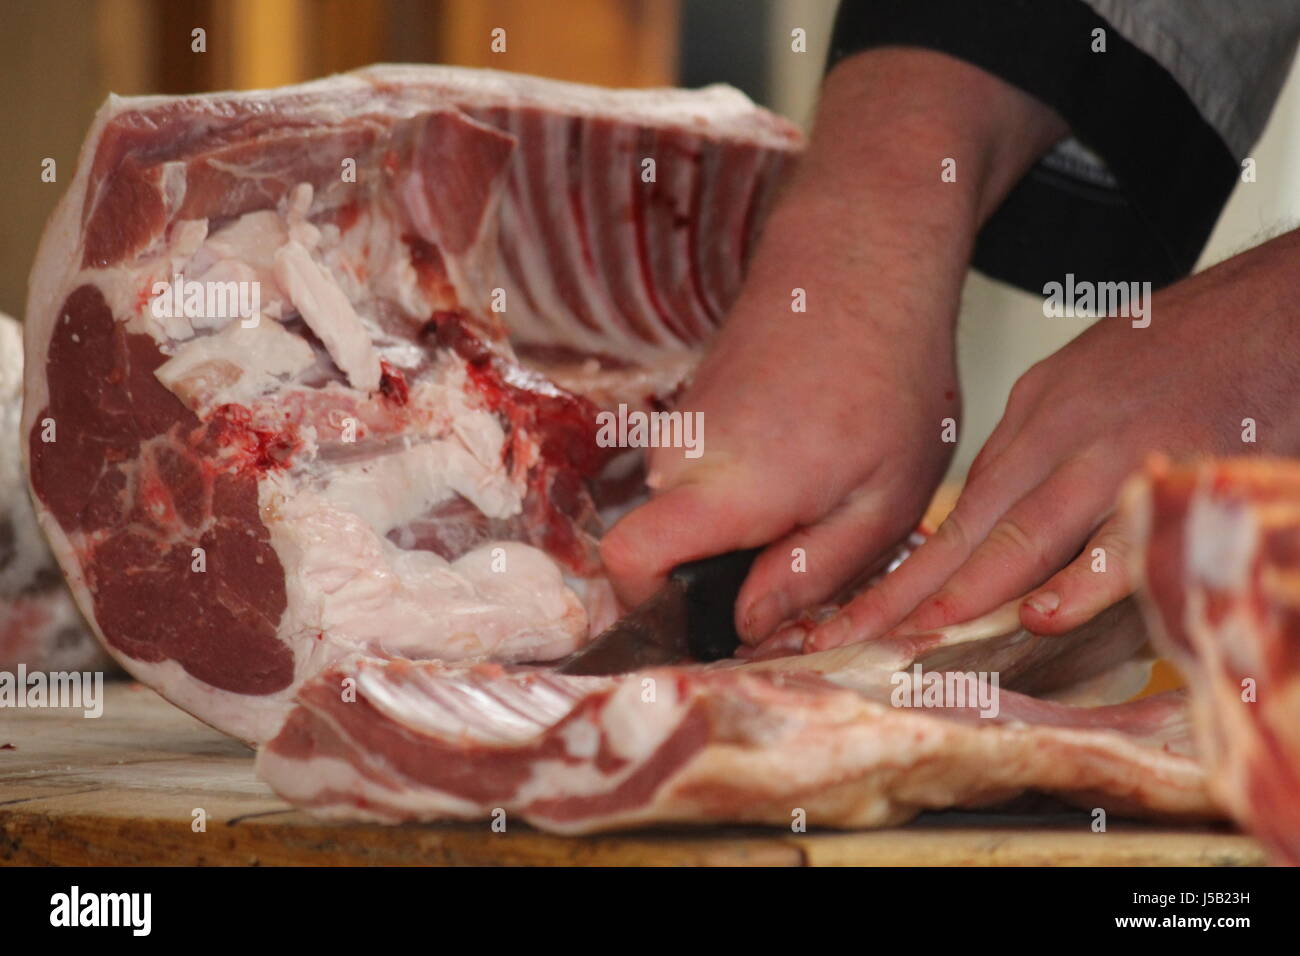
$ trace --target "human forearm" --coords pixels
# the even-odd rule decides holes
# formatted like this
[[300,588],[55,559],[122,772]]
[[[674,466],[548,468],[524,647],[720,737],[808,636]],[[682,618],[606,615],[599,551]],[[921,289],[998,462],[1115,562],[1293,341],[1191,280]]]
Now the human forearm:
[[[813,332],[860,372],[857,383],[884,362],[899,368],[907,382],[930,382],[940,394],[955,398],[956,382],[946,375],[960,293],[977,229],[1029,166],[1065,132],[1064,124],[1046,107],[993,76],[945,55],[917,49],[887,48],[865,52],[840,63],[827,78],[808,150],[769,219],[742,293],[700,374],[692,399],[706,401],[714,387],[734,396],[738,353],[771,345],[782,355],[810,354],[807,336]],[[788,305],[794,289],[805,290],[806,312],[793,313]],[[955,182],[942,177],[946,159],[955,160]],[[957,415],[959,406],[951,402],[942,414]],[[840,387],[849,394],[854,390],[853,378]]]
[[[884,48],[861,53],[840,63],[826,78],[808,150],[773,214],[751,270],[752,283],[789,280],[803,287],[851,297],[850,285],[875,301],[890,300],[895,312],[917,308],[932,312],[934,302],[956,299],[978,229],[1035,160],[1067,133],[1064,123],[1049,108],[992,75],[943,54],[912,48]],[[875,312],[865,302],[842,303],[858,317]],[[955,180],[943,177],[947,159]]]
[[[791,190],[792,194],[848,197],[884,191],[902,200],[925,200],[975,227],[984,221],[1029,166],[1067,133],[1066,125],[1050,108],[991,74],[945,54],[917,48],[881,48],[862,53],[838,63],[824,82],[810,144]],[[941,197],[933,188],[940,183],[940,161],[948,157],[957,160],[958,176]]]

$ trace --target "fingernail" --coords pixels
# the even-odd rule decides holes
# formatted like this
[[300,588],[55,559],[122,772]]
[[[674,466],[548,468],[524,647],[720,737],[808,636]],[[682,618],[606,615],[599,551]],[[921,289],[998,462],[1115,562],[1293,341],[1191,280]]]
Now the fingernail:
[[752,605],[744,620],[746,636],[753,638],[765,637],[789,616],[789,602],[785,594],[779,591],[773,591],[766,594]]
[[1061,600],[1059,595],[1050,591],[1045,591],[1030,596],[1025,603],[1037,612],[1046,616],[1050,615],[1060,606]]

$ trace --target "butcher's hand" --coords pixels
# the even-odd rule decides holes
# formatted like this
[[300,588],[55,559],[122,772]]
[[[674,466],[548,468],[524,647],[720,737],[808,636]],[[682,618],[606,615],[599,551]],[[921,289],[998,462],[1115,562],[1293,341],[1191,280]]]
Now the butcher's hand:
[[1004,415],[970,469],[967,483],[952,513],[933,536],[893,575],[861,595],[807,638],[804,650],[817,650],[884,634],[921,632],[971,618],[1025,594],[1020,622],[1036,634],[1059,634],[1078,626],[1132,591],[1130,543],[1114,508],[1121,483],[1154,451],[1173,457],[1300,453],[1300,240],[1299,230],[1271,241],[1154,295],[1148,316],[1103,318],[1055,354],[1032,367],[1013,387]]
[[756,644],[793,611],[827,599],[913,529],[951,458],[953,427],[961,412],[952,339],[961,288],[977,227],[1024,171],[1065,129],[1047,108],[990,75],[938,53],[886,48],[858,55],[835,67],[825,85],[810,148],[766,225],[742,294],[678,408],[703,414],[703,455],[693,459],[670,447],[650,453],[651,501],[624,517],[603,539],[602,556],[620,596],[629,605],[643,600],[682,561],[766,544],[737,601],[736,624],[744,640]]

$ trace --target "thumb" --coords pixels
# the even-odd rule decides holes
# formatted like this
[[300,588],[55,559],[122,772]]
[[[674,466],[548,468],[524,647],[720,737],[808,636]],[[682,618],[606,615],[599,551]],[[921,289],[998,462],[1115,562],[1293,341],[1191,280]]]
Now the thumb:
[[[712,475],[706,480],[682,482],[654,496],[650,501],[628,513],[603,537],[600,548],[602,559],[618,596],[625,604],[635,605],[652,596],[672,569],[681,563],[730,551],[765,544],[789,530],[782,503],[764,499],[753,493],[748,481],[737,481],[733,473],[724,481],[721,475]],[[755,507],[752,502],[763,502],[763,508]]]

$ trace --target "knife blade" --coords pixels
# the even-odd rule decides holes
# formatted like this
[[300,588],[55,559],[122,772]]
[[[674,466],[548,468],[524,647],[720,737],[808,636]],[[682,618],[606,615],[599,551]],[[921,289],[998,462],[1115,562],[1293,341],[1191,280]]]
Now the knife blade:
[[674,568],[661,591],[602,632],[592,643],[567,658],[555,669],[562,673],[576,675],[608,675],[690,660],[706,662],[731,656],[740,642],[734,626],[734,606],[740,589],[760,549],[749,549],[689,562]]

